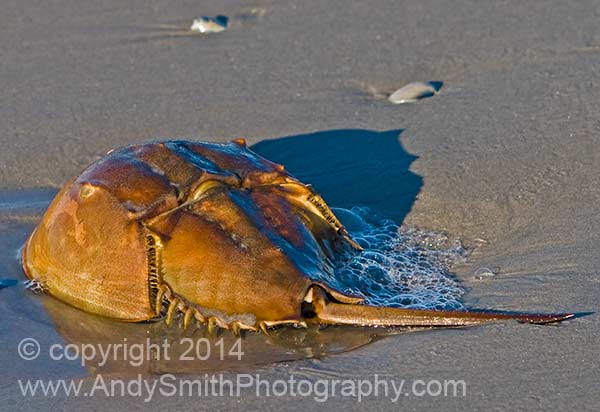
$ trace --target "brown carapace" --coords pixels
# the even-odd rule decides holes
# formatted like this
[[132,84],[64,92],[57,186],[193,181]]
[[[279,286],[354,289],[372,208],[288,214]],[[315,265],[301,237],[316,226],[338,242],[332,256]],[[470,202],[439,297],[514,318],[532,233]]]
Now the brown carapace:
[[574,316],[570,314],[523,314],[486,312],[417,310],[369,306],[357,297],[342,293],[317,280],[319,271],[332,270],[332,258],[341,247],[361,250],[321,197],[311,188],[287,173],[283,166],[266,160],[248,149],[243,138],[227,144],[175,141],[136,145],[113,151],[66,184],[58,194],[24,247],[22,261],[26,275],[53,296],[84,311],[124,321],[141,321],[163,318],[168,325],[177,318],[186,329],[192,321],[206,324],[210,330],[219,327],[234,330],[263,330],[281,324],[306,325],[310,323],[379,326],[465,326],[506,319],[542,324],[560,321]]

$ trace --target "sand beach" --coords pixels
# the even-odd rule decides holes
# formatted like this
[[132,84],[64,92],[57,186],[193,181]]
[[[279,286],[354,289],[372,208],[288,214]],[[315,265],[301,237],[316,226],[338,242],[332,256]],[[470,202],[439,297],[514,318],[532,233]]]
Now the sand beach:
[[[4,0],[0,22],[0,279],[19,280],[17,285],[0,288],[0,410],[225,410],[270,410],[542,411],[594,411],[600,409],[600,319],[598,313],[600,246],[600,112],[600,7],[595,1],[369,1],[138,1],[56,1]],[[18,257],[20,248],[61,185],[111,149],[139,142],[173,138],[222,142],[244,136],[252,150],[283,165],[298,178],[313,185],[333,208],[367,207],[403,226],[447,234],[472,252],[449,269],[464,290],[464,307],[539,312],[591,313],[559,324],[543,326],[503,322],[472,328],[394,332],[358,328],[325,330],[318,334],[296,330],[278,331],[271,341],[258,334],[245,338],[243,361],[213,359],[206,362],[108,362],[50,359],[48,350],[53,344],[145,342],[146,337],[176,341],[181,336],[156,324],[121,324],[98,318],[26,290]],[[110,397],[100,391],[93,396],[23,395],[19,381],[62,379],[93,383],[99,374],[107,380],[157,379],[171,373],[174,380],[203,378],[212,373],[234,381],[240,372],[272,383],[293,376],[310,384],[335,380],[406,382],[405,395],[352,396],[284,393],[267,397],[247,389],[239,396],[184,396],[155,393],[150,399],[130,392]],[[412,103],[392,104],[386,97],[401,87],[414,81],[443,83],[437,95]],[[467,391],[456,396],[408,391],[417,382],[463,380]],[[188,30],[194,17],[227,15],[226,31],[197,35]],[[19,344],[28,337],[37,340],[43,352],[39,359],[25,360],[18,352]],[[233,346],[232,337],[224,333],[225,345]],[[476,276],[486,267],[494,276]]]

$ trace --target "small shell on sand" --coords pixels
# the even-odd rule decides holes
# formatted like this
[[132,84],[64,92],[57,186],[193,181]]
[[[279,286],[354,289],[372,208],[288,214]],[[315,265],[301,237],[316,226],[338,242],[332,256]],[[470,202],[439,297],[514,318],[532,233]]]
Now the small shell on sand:
[[410,103],[428,97],[430,97],[438,93],[444,83],[440,81],[430,81],[428,82],[413,82],[408,84],[397,90],[388,97],[389,101],[395,104]]
[[228,17],[221,15],[215,16],[217,17],[202,16],[193,20],[190,30],[194,32],[205,33],[217,33],[226,30],[228,22]]

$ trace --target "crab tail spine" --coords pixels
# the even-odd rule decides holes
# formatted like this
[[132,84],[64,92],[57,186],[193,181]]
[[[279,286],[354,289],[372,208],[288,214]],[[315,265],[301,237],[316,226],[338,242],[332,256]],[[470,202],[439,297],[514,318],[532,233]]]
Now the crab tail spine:
[[325,291],[319,287],[314,287],[315,291],[311,295],[310,303],[305,300],[305,316],[314,318],[319,323],[323,324],[375,326],[391,326],[408,327],[412,326],[429,327],[467,326],[503,320],[512,319],[523,322],[537,324],[544,324],[558,322],[575,316],[569,313],[559,314],[538,314],[482,311],[446,311],[411,309],[407,309],[388,307],[381,307],[359,304],[338,303],[329,299]]

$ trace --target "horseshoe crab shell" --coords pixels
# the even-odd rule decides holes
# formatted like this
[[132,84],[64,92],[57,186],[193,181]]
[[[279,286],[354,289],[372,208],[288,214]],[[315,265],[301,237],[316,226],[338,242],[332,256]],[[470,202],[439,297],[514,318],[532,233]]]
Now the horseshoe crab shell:
[[164,316],[169,324],[178,314],[186,328],[193,319],[213,327],[256,330],[279,324],[305,324],[309,322],[362,325],[429,326],[467,325],[510,318],[536,323],[547,323],[569,318],[570,314],[544,315],[416,310],[367,306],[359,298],[345,294],[315,280],[320,271],[331,271],[333,258],[342,248],[360,249],[320,196],[311,188],[290,175],[283,166],[266,160],[248,149],[243,138],[226,144],[182,141],[169,141],[130,146],[111,152],[62,188],[24,247],[22,261],[26,275],[55,297],[85,311],[124,321],[142,321]]

